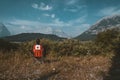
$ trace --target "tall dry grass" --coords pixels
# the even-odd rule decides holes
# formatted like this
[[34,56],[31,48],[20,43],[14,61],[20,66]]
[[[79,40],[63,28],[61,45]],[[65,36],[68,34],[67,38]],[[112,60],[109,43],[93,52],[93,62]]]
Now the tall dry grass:
[[19,51],[14,51],[3,53],[1,50],[0,55],[0,79],[3,80],[102,80],[105,75],[107,75],[108,70],[111,65],[111,58],[107,56],[99,55],[92,55],[76,57],[68,56],[70,57],[62,57],[58,58],[54,57],[48,55],[44,64],[41,64],[37,61],[31,56],[28,53],[24,54]]

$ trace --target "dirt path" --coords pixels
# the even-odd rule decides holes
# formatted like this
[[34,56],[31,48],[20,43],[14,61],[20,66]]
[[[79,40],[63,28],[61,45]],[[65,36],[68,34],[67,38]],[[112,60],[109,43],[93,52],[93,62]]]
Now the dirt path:
[[120,54],[119,53],[115,55],[112,60],[112,65],[109,71],[108,76],[106,76],[104,80],[120,80]]

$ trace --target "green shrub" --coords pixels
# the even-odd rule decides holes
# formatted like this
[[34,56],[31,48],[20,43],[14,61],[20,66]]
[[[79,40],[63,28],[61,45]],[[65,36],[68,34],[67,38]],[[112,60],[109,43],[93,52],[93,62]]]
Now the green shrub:
[[[43,46],[44,50],[44,54],[46,55],[51,54],[49,55],[59,56],[57,57],[62,56],[74,56],[87,55],[91,54],[92,55],[96,55],[101,53],[101,51],[99,47],[93,42],[88,41],[90,42],[85,42],[77,40],[71,39],[66,39],[62,41],[54,41],[46,39],[41,39],[41,43]],[[34,41],[28,42],[23,43],[22,46],[23,47],[25,48],[22,50],[27,50],[32,49],[32,47],[35,43],[35,39]]]
[[119,41],[117,41],[118,38],[120,34],[120,32],[118,28],[116,29],[117,28],[113,29],[110,29],[105,31],[98,34],[97,37],[95,41],[96,45],[100,47],[103,52],[108,52],[113,51],[113,47],[114,49],[117,44],[118,46]]

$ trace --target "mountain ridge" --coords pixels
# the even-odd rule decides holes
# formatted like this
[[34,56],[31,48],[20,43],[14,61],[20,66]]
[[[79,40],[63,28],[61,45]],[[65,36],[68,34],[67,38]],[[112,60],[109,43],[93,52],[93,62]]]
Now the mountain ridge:
[[96,35],[100,32],[102,32],[108,29],[116,28],[120,28],[120,15],[115,15],[111,16],[103,17],[103,18],[99,20],[94,24],[87,30],[80,35],[79,34],[76,38],[75,36],[75,39],[86,40],[91,40],[95,39]]
[[47,34],[37,33],[22,33],[14,35],[10,36],[1,38],[12,42],[22,42],[34,40],[38,38],[42,39],[43,38],[49,39],[52,40],[61,40],[66,38],[59,37],[55,35],[51,34]]
[[12,34],[10,32],[4,24],[0,22],[0,37],[10,36]]

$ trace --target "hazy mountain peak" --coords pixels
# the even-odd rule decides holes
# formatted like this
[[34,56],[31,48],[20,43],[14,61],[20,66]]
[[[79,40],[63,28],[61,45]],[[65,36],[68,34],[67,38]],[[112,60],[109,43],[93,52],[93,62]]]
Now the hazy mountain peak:
[[59,37],[70,38],[70,36],[68,34],[61,30],[53,30],[52,34],[59,36]]
[[9,36],[10,34],[10,32],[3,23],[0,23],[0,37]]

